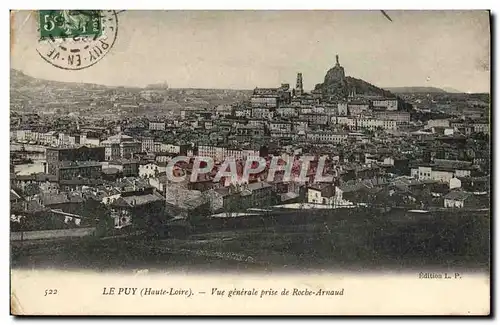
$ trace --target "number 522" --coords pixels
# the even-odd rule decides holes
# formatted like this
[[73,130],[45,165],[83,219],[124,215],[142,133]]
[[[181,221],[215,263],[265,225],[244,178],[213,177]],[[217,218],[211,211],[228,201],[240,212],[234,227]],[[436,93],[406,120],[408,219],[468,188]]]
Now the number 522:
[[52,295],[56,295],[57,293],[57,289],[46,289],[45,291],[45,295],[43,296]]

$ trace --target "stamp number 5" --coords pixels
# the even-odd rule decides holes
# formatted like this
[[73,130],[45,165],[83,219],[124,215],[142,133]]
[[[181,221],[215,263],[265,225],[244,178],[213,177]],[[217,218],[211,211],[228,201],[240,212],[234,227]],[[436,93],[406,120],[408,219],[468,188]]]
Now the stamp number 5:
[[55,28],[55,24],[54,20],[53,20],[51,15],[47,14],[45,16],[44,14],[44,19],[45,25],[44,23],[43,27],[45,30],[50,32],[51,31]]

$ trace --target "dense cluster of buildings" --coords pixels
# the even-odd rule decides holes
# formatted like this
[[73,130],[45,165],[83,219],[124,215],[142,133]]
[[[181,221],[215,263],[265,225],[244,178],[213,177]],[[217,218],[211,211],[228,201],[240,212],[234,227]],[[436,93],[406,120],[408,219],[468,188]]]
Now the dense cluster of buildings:
[[[299,73],[293,90],[288,83],[275,88],[256,88],[248,100],[206,109],[181,110],[175,117],[133,118],[99,124],[90,118],[81,117],[70,123],[47,121],[35,114],[13,114],[11,124],[12,155],[38,158],[28,165],[38,165],[34,172],[24,171],[21,164],[11,163],[11,219],[17,225],[23,220],[37,219],[37,228],[43,215],[52,222],[42,227],[76,227],[67,217],[80,220],[78,227],[95,223],[94,215],[110,219],[113,228],[154,227],[174,217],[180,218],[205,217],[221,212],[229,214],[264,207],[316,208],[328,206],[332,208],[383,205],[425,209],[485,208],[489,206],[490,149],[489,144],[490,123],[482,119],[471,119],[460,114],[439,115],[403,109],[400,98],[357,94],[356,89],[350,89],[347,96],[340,98],[316,92],[308,93],[303,90],[303,75]],[[266,171],[255,175],[246,183],[240,183],[227,176],[214,182],[215,171],[198,175],[192,181],[194,158],[200,156],[212,158],[218,168],[227,157],[234,157],[240,171],[246,160],[262,156],[268,163],[273,157],[290,158],[299,155],[315,156],[307,172],[308,182],[285,180],[281,171],[270,182]],[[333,176],[333,183],[316,183],[312,176],[316,173],[319,157],[328,157],[323,174]],[[179,154],[193,159],[169,169],[169,162]],[[338,63],[329,73],[331,78],[344,78],[344,69]],[[187,177],[185,182],[175,184],[169,181],[168,173]]]

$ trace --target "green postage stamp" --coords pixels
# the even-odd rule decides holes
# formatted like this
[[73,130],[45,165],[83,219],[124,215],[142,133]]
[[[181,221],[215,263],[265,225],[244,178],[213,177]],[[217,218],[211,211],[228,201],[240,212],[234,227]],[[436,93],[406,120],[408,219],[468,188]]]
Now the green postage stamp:
[[95,64],[107,55],[113,46],[116,39],[118,27],[118,19],[115,10],[40,10],[38,21],[39,37],[37,47],[37,51],[42,59],[54,66],[62,69],[71,70],[79,70],[87,68]]
[[92,37],[99,37],[102,33],[102,27],[100,10],[39,10],[40,39],[55,38],[79,37],[83,36]]

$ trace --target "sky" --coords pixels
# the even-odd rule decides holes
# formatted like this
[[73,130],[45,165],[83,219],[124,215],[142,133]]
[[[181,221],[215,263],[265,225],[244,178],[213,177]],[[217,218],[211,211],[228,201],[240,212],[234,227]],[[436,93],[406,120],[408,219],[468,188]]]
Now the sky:
[[16,12],[11,28],[11,67],[34,77],[52,80],[141,87],[150,84],[167,82],[172,88],[215,88],[252,89],[256,87],[274,87],[284,82],[294,85],[297,72],[302,72],[305,90],[311,90],[316,83],[322,82],[328,69],[335,65],[335,55],[338,54],[347,75],[362,79],[380,87],[417,86],[449,87],[466,92],[490,92],[490,40],[489,13],[485,11],[387,11],[392,23],[379,10],[369,11],[122,11],[118,16],[118,34],[114,46],[102,60],[88,68],[76,71],[60,69],[49,64],[35,52],[38,40],[37,23],[34,15],[27,11]]

